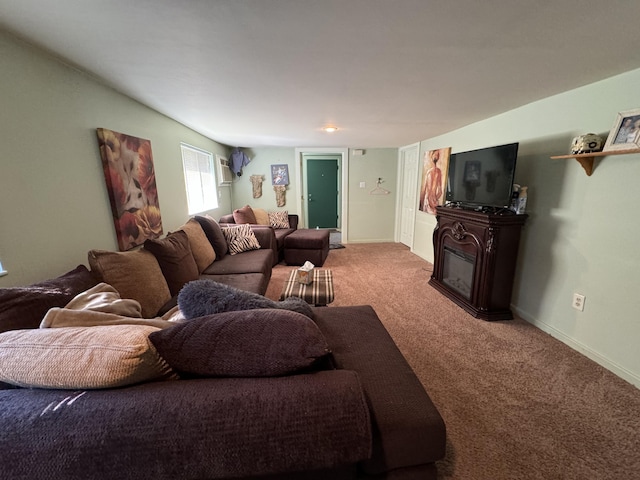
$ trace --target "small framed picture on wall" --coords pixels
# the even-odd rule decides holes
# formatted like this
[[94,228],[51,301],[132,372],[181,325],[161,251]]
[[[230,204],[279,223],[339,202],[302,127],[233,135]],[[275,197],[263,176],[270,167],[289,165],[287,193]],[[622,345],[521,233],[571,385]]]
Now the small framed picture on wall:
[[288,164],[278,164],[276,165],[271,165],[272,185],[289,185],[289,179]]

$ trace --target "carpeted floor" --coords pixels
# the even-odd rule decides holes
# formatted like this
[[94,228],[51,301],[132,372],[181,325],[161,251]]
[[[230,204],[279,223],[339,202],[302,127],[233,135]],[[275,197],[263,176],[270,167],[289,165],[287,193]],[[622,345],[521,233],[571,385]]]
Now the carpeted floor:
[[[448,445],[446,458],[439,463],[439,478],[454,480],[538,479],[621,480],[640,479],[640,390],[523,320],[486,322],[473,318],[428,285],[432,265],[412,254],[403,244],[349,244],[348,248],[331,251],[324,267],[333,269],[335,296],[334,306],[368,304],[373,306],[440,411],[447,425]],[[288,272],[294,267],[278,265],[274,269],[267,296],[277,299]]]

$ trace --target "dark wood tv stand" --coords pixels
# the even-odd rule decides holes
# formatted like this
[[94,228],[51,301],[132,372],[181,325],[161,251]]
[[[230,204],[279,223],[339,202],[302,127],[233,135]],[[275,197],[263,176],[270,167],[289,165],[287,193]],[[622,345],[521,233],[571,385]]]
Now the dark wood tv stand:
[[510,306],[512,289],[521,230],[528,216],[515,214],[507,210],[492,212],[478,211],[459,208],[437,207],[437,225],[433,233],[434,251],[434,268],[429,284],[442,293],[475,317],[485,320],[507,320],[513,318]]

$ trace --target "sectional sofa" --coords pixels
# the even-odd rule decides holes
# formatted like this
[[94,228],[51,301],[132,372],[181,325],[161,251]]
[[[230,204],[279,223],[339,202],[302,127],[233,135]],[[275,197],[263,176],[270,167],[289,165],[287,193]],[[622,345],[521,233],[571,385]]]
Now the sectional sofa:
[[[261,291],[263,279],[240,280],[231,266],[210,269],[225,256],[206,266],[210,252],[183,240],[201,236],[197,219],[167,238],[144,246],[144,253],[92,251],[89,255],[90,270],[82,265],[59,277],[25,287],[0,289],[0,422],[0,461],[4,478],[19,479],[286,479],[436,479],[436,463],[445,453],[445,425],[439,413],[371,306],[313,308],[313,318],[291,311],[270,308],[228,312],[191,319],[171,317],[165,301],[188,275],[180,271],[184,263],[195,263],[199,278],[207,274],[240,286],[251,284]],[[75,318],[78,311],[92,320],[89,325],[57,326],[47,319],[53,316]],[[262,260],[271,269],[271,248],[262,248],[227,256],[238,258],[250,252],[264,251]],[[137,290],[124,282],[127,273],[141,284]]]

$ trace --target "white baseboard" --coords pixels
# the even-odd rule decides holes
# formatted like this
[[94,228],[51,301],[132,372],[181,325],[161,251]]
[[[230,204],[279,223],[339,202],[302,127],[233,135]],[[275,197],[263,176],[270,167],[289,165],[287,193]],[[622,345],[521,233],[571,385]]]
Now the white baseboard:
[[358,243],[398,243],[394,241],[396,240],[390,239],[361,239],[355,240],[349,239],[347,243],[357,244]]
[[621,378],[632,384],[637,388],[640,388],[640,377],[634,373],[628,370],[581,343],[569,336],[558,330],[554,327],[543,322],[532,318],[528,315],[512,305],[512,309],[516,315],[557,339],[571,348],[579,352]]

